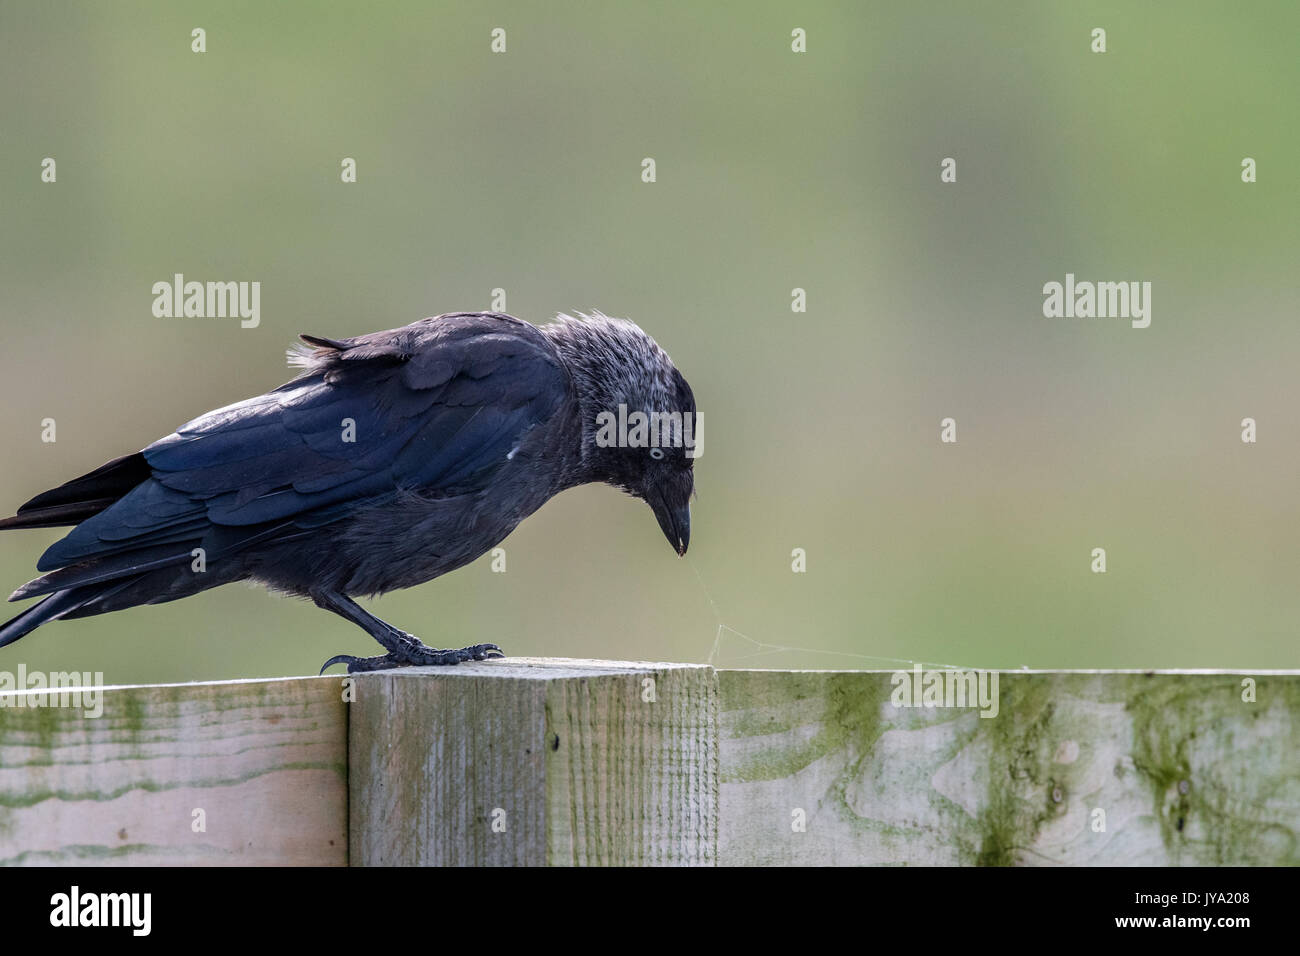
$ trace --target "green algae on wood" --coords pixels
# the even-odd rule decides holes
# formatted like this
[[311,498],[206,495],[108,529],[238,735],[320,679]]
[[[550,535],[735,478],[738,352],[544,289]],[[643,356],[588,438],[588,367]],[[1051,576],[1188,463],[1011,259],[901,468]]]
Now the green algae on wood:
[[346,711],[335,679],[297,679],[103,688],[101,717],[94,718],[73,707],[30,706],[32,692],[16,692],[0,708],[0,864],[77,862],[114,864],[255,863],[342,864],[346,862]]
[[1291,864],[1300,863],[1300,764],[1300,673],[1272,673],[1255,677],[1256,702],[1242,700],[1244,674],[1163,672],[1000,672],[999,713],[986,720],[969,708],[894,708],[888,694],[894,672],[721,671],[721,785],[719,862],[726,864]]

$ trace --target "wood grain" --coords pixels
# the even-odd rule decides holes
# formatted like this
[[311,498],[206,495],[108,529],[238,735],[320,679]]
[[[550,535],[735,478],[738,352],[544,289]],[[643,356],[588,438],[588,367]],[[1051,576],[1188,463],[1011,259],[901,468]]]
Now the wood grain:
[[88,719],[80,708],[28,706],[39,692],[10,692],[0,708],[0,864],[156,865],[223,864],[346,865],[346,710],[334,679],[296,679],[104,688],[102,716]]
[[[417,668],[361,676],[357,680],[350,735],[351,858],[354,864],[527,865],[586,864],[708,864],[715,855],[717,818],[716,677],[711,668],[690,665],[539,659],[511,659],[445,668]],[[652,686],[654,702],[644,699]]]
[[973,707],[895,707],[895,672],[716,671],[699,665],[513,658],[476,664],[339,677],[105,688],[103,716],[88,720],[77,707],[31,707],[39,692],[0,692],[0,864],[450,864],[454,865],[1263,864],[1300,864],[1300,672],[1000,672],[996,716],[982,718]]
[[[1300,674],[1285,673],[1002,672],[998,716],[982,719],[974,709],[898,708],[892,702],[891,672],[722,671],[720,675],[722,772],[719,861],[724,864],[1242,865],[1300,864]],[[1242,700],[1247,678],[1255,682],[1255,703]],[[807,818],[803,833],[796,828],[800,812]]]

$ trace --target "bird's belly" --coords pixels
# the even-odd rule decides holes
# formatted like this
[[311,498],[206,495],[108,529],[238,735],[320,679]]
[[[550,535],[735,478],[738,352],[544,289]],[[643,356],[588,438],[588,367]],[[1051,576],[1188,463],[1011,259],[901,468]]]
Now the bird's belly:
[[337,536],[338,558],[344,579],[339,582],[342,590],[351,595],[368,595],[418,585],[472,562],[504,540],[522,520],[543,504],[551,495],[531,496],[498,492],[429,499],[416,494],[353,516]]

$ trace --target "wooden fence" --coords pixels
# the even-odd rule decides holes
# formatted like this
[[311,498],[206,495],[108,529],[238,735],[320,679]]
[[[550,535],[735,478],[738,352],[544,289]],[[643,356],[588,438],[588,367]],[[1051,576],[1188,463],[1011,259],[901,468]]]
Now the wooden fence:
[[718,670],[700,665],[511,658],[444,669],[412,669],[363,675],[104,688],[95,719],[86,706],[51,706],[50,691],[0,692],[0,864],[722,864],[1297,864],[1300,855],[1300,672],[993,672],[954,680],[943,672]]

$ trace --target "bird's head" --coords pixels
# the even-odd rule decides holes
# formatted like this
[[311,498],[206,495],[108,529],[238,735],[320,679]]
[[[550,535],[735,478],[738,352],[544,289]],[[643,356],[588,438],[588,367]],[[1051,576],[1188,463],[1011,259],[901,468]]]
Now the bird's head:
[[634,323],[596,313],[575,318],[564,314],[545,329],[568,366],[578,392],[582,420],[581,469],[585,480],[606,482],[648,503],[666,537],[679,555],[685,555],[690,539],[690,503],[694,490],[693,464],[703,449],[703,421],[696,408],[692,390],[663,349]]

